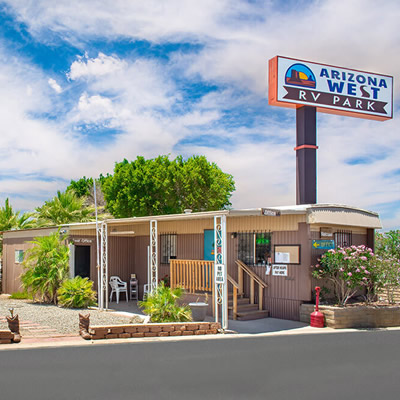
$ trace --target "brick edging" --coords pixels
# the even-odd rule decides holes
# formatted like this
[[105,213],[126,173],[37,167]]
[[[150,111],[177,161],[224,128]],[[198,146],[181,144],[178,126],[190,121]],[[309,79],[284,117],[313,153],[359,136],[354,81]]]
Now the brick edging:
[[9,344],[14,343],[14,333],[13,333],[9,330],[0,330],[0,344]]
[[160,323],[138,324],[99,326],[90,326],[88,330],[91,339],[95,340],[100,339],[127,338],[158,337],[177,336],[204,335],[217,334],[221,327],[220,323],[212,322],[184,322],[182,323]]

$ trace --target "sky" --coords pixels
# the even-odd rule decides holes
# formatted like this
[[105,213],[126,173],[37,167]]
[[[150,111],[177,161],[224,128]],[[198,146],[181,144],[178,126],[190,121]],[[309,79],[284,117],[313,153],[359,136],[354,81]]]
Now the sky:
[[231,200],[233,208],[253,208],[296,204],[296,168],[295,154],[296,134],[295,110],[268,106],[268,60],[278,55],[394,76],[394,119],[383,122],[317,113],[317,133],[318,203],[339,203],[379,212],[385,230],[400,228],[400,157],[399,88],[397,81],[400,70],[400,3],[396,0],[314,0],[304,1],[252,0],[67,0],[0,0],[0,205],[8,197],[15,210],[32,210],[68,186],[70,180],[112,173],[115,163],[124,159],[133,160],[139,155],[150,158],[168,154],[172,157],[202,155],[235,178],[236,188]]

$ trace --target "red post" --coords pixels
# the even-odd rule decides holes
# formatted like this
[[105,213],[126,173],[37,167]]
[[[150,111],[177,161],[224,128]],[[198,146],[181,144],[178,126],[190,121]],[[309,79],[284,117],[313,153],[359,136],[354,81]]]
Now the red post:
[[319,311],[319,305],[320,287],[315,287],[316,293],[316,305],[315,310],[310,316],[310,325],[311,327],[322,328],[324,327],[324,315],[320,312]]

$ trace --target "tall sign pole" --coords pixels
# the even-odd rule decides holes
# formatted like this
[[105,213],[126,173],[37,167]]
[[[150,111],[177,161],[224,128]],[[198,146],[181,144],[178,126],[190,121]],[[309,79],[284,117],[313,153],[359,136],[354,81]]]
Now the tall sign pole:
[[303,106],[296,109],[296,145],[295,149],[296,153],[296,204],[317,204],[317,175],[316,170],[317,166],[316,153],[317,148],[316,141],[316,107]]
[[316,152],[317,148],[316,125],[316,113],[320,112],[383,121],[393,118],[393,77],[375,73],[356,70],[278,56],[269,61],[269,105],[292,108],[296,108],[296,204],[315,204],[317,200],[317,185]]

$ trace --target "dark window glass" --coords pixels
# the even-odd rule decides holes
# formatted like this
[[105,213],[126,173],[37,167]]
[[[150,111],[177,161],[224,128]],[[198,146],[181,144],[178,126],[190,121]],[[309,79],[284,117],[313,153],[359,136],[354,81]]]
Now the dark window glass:
[[257,233],[251,232],[246,233],[238,233],[238,259],[242,261],[246,264],[251,266],[258,265],[264,265],[271,256],[271,232],[261,232]]
[[336,232],[335,231],[334,237],[335,235],[335,242],[336,248],[341,247],[348,247],[352,245],[352,231],[340,230]]
[[163,234],[159,236],[161,237],[160,238],[160,239],[161,261],[160,259],[161,264],[168,264],[171,258],[172,259],[176,259],[176,251],[177,235],[175,234]]

